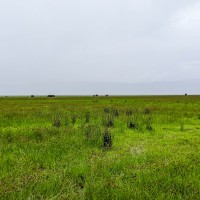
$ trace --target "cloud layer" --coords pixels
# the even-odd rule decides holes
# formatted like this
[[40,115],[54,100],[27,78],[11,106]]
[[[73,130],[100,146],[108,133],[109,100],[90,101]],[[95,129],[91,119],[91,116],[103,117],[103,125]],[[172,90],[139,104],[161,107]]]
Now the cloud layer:
[[[0,2],[0,63],[1,75],[0,84],[0,93],[4,94],[7,88],[14,88],[18,85],[35,85],[34,91],[41,92],[38,83],[43,84],[52,84],[59,87],[59,83],[68,84],[72,82],[124,82],[128,83],[143,82],[168,81],[178,81],[195,79],[199,79],[200,69],[200,2],[197,0],[145,0],[141,1],[137,0],[128,0],[124,1],[114,0],[103,0],[99,1],[93,0],[87,0],[83,1],[79,0],[60,0],[56,1],[52,0],[34,0],[29,1],[23,0],[4,0]],[[55,86],[55,93],[58,91]],[[15,89],[19,92],[19,87]]]

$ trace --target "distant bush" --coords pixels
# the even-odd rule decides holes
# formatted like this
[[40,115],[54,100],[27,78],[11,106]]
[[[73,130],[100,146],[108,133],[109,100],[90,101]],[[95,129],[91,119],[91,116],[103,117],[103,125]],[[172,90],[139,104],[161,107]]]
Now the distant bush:
[[46,97],[51,98],[55,97],[55,95],[49,95]]

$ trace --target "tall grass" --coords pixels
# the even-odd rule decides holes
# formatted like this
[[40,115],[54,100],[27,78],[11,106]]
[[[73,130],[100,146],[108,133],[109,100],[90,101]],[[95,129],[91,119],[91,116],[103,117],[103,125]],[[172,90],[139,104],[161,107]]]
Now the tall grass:
[[200,109],[200,96],[164,96],[122,97],[58,97],[54,98],[38,97],[0,97],[0,199],[140,199],[199,199],[200,159],[200,131],[199,117]]

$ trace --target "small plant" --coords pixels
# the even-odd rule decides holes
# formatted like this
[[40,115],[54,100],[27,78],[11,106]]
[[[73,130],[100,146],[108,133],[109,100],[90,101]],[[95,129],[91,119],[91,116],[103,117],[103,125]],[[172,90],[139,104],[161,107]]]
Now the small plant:
[[11,143],[13,140],[13,136],[10,132],[6,134],[5,137],[6,141],[9,143]]
[[95,145],[100,145],[101,135],[101,131],[100,127],[96,125],[86,124],[84,125],[84,129],[86,140],[94,146]]
[[104,113],[109,113],[110,112],[110,108],[104,108]]
[[131,129],[136,129],[137,127],[135,123],[131,121],[130,120],[127,124],[127,127]]
[[71,123],[74,125],[76,122],[76,117],[73,113],[73,115],[71,115]]
[[106,127],[113,127],[114,125],[114,117],[113,116],[109,114],[110,115],[104,116],[103,121],[103,125]]
[[112,112],[115,117],[119,117],[119,111],[117,109],[113,109],[113,112]]
[[105,129],[103,136],[103,147],[107,149],[110,149],[112,146],[112,137],[111,133],[109,133],[108,129]]
[[153,129],[152,122],[152,118],[150,117],[147,118],[146,128],[148,131],[152,131]]
[[126,116],[131,116],[133,113],[134,112],[130,109],[129,108],[126,112]]
[[38,128],[34,130],[33,129],[33,133],[31,137],[37,141],[38,142],[42,141],[44,137],[43,134],[44,134],[44,130],[39,128]]
[[67,126],[69,125],[69,120],[67,116],[66,116],[64,121],[64,125]]
[[77,178],[77,185],[81,188],[79,189],[83,189],[85,185],[85,179],[83,175],[79,175]]
[[57,116],[54,116],[52,124],[53,126],[59,128],[61,125],[61,118],[58,114]]
[[144,114],[150,114],[151,112],[150,108],[145,108],[144,110]]
[[182,121],[180,125],[180,130],[183,131],[184,131],[184,123]]
[[148,131],[152,131],[153,129],[152,125],[150,124],[148,124],[147,123],[146,128]]
[[90,113],[88,112],[86,112],[85,117],[85,123],[89,123],[90,119]]

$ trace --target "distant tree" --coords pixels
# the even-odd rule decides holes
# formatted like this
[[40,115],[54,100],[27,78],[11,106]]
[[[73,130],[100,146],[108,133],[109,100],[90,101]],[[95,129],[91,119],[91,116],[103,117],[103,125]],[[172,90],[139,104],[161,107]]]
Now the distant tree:
[[46,97],[50,98],[55,97],[55,95],[49,95]]
[[31,95],[31,98],[34,98],[34,95]]
[[185,96],[187,96],[187,93],[185,93]]
[[110,95],[107,94],[104,96],[108,97]]

